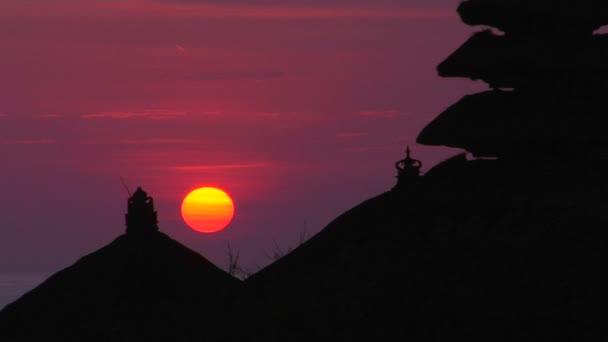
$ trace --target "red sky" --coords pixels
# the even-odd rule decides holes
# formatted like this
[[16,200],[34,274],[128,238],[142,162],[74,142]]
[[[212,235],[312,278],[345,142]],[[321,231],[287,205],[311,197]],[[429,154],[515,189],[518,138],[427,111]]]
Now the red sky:
[[[465,80],[439,79],[434,68],[476,30],[461,23],[456,15],[457,0],[307,0],[227,1],[97,0],[1,0],[0,5],[0,102],[1,208],[0,271],[53,271],[68,265],[123,233],[127,194],[119,181],[122,176],[132,190],[141,185],[156,201],[161,230],[225,268],[227,243],[240,252],[244,266],[267,264],[276,244],[285,248],[296,243],[306,221],[312,235],[345,210],[394,186],[394,162],[403,156],[406,144],[411,144],[422,127],[461,96],[482,89],[485,85]],[[202,185],[220,186],[235,198],[236,217],[227,230],[213,235],[203,235],[188,229],[179,216],[180,200],[191,190]],[[439,148],[413,146],[413,154],[425,162],[425,169],[458,151]]]

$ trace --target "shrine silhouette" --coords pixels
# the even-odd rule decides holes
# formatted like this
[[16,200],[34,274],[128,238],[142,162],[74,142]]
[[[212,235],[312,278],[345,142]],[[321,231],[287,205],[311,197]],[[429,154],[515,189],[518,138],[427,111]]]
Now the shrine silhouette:
[[158,224],[157,213],[154,209],[154,200],[146,194],[139,186],[134,194],[128,199],[128,211],[125,215],[126,227],[126,234],[138,234],[158,231]]

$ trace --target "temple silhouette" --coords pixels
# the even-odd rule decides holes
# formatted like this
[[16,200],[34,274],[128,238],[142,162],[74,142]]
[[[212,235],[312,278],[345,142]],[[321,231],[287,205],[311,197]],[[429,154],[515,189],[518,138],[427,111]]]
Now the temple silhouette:
[[488,91],[465,96],[434,119],[417,137],[418,144],[455,147],[466,150],[421,173],[422,164],[407,147],[405,158],[396,162],[397,180],[393,188],[346,211],[303,244],[245,280],[239,281],[159,231],[153,199],[140,188],[127,200],[126,233],[107,246],[83,258],[0,311],[0,341],[62,340],[67,341],[337,341],[600,341],[607,339],[608,278],[603,275],[608,254],[608,193],[606,152],[608,147],[605,92],[608,87],[608,37],[595,31],[608,21],[608,2],[585,0],[578,1],[470,0],[462,2],[457,10],[465,24],[493,27],[478,32],[437,67],[441,77],[465,77],[488,83]]
[[126,228],[126,234],[134,234],[149,233],[158,231],[158,224],[157,213],[154,209],[154,203],[152,198],[147,195],[139,186],[135,193],[128,199],[128,211],[125,216]]
[[403,189],[416,183],[420,176],[420,170],[423,164],[420,160],[415,159],[411,157],[411,151],[409,146],[407,146],[406,151],[406,155],[405,159],[400,160],[395,163],[395,167],[397,170],[397,183],[393,190],[398,191]]
[[71,266],[54,274],[40,285],[0,311],[0,341],[26,341],[199,341],[203,333],[206,340],[219,341],[231,340],[230,316],[242,286],[240,282],[198,254],[160,232],[153,200],[146,192],[140,188],[127,200],[126,234],[120,236],[103,248],[83,257]]
[[418,139],[420,144],[462,148],[480,157],[495,157],[520,159],[559,158],[564,154],[577,157],[596,158],[608,152],[608,138],[605,132],[605,93],[608,89],[608,37],[593,32],[608,22],[608,5],[602,1],[543,1],[468,0],[460,4],[458,11],[465,24],[493,27],[503,32],[486,29],[476,33],[437,67],[442,77],[463,77],[486,82],[493,90],[466,96],[444,112],[420,132]]
[[593,1],[470,0],[462,2],[457,10],[465,24],[495,27],[478,32],[437,67],[441,77],[465,77],[486,82],[490,90],[467,96],[444,111],[421,131],[416,141],[422,145],[455,147],[466,150],[420,174],[421,164],[406,151],[406,158],[397,162],[397,183],[392,190],[376,196],[345,212],[306,243],[245,281],[247,305],[243,308],[243,317],[253,317],[246,330],[264,341],[308,341],[318,339],[345,341],[591,341],[608,338],[608,330],[602,322],[608,302],[605,289],[608,283],[599,273],[608,254],[603,241],[608,241],[607,186],[605,92],[607,88],[608,46],[606,36],[593,32],[608,21],[608,3]]

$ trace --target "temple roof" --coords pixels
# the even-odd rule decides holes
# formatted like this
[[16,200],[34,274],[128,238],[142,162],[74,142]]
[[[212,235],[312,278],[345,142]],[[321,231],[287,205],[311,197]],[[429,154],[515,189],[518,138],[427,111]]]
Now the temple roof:
[[463,148],[478,156],[505,156],[517,151],[525,150],[550,153],[552,149],[562,148],[566,145],[576,149],[584,145],[586,152],[605,154],[608,150],[608,136],[606,132],[608,125],[608,118],[605,105],[598,99],[581,98],[575,99],[561,96],[557,93],[552,99],[546,94],[542,96],[532,93],[497,91],[490,91],[465,97],[442,113],[422,130],[417,139],[420,144]]
[[131,234],[136,233],[142,233],[158,231],[158,226],[157,213],[154,208],[154,201],[148,194],[139,187],[138,187],[136,191],[128,200],[128,211],[125,217],[126,225],[127,227],[126,232]]
[[464,77],[483,80],[496,88],[512,88],[525,87],[530,84],[535,87],[554,84],[562,85],[583,84],[592,84],[596,87],[601,87],[608,79],[608,35],[600,35],[590,36],[583,39],[570,39],[560,36],[554,35],[539,39],[530,38],[524,39],[505,36],[497,36],[487,30],[475,34],[438,66],[438,72],[443,77]]
[[459,14],[465,23],[471,25],[485,25],[495,27],[509,34],[530,34],[548,32],[557,32],[579,34],[588,34],[604,25],[608,25],[608,1],[602,0],[501,0],[469,0],[461,3],[458,9]]
[[[200,341],[202,330],[207,341],[223,341],[227,334],[229,308],[241,287],[240,282],[196,252],[160,232],[144,234],[124,234],[104,247],[80,258],[76,263],[58,272],[0,312],[0,341],[144,341],[148,342],[173,341]],[[13,334],[19,338],[9,338]]]
[[407,146],[406,151],[406,157],[403,159],[396,162],[395,166],[397,170],[397,177],[398,181],[395,188],[402,188],[417,179],[420,175],[420,170],[423,164],[420,160],[411,157],[411,151],[409,146]]

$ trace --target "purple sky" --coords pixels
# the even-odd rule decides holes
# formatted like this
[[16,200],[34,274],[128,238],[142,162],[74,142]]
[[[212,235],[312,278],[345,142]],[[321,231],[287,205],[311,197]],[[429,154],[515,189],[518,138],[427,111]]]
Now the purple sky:
[[[133,190],[140,185],[156,200],[161,230],[225,268],[227,243],[240,252],[244,266],[266,266],[276,244],[284,248],[296,243],[306,221],[311,235],[349,208],[394,186],[394,162],[403,156],[406,144],[414,144],[416,135],[425,124],[465,94],[483,89],[485,85],[466,80],[439,79],[434,67],[477,30],[461,23],[455,12],[458,0],[293,0],[224,1],[112,0],[1,0],[0,5],[0,149],[2,171],[0,201],[2,216],[0,247],[0,272],[59,270],[123,233],[127,194],[119,181],[122,176]],[[227,230],[211,235],[197,233],[186,226],[178,213],[182,198],[191,190],[202,185],[220,186],[235,198],[236,217]],[[413,154],[425,162],[425,169],[458,151],[439,148],[413,146]]]

